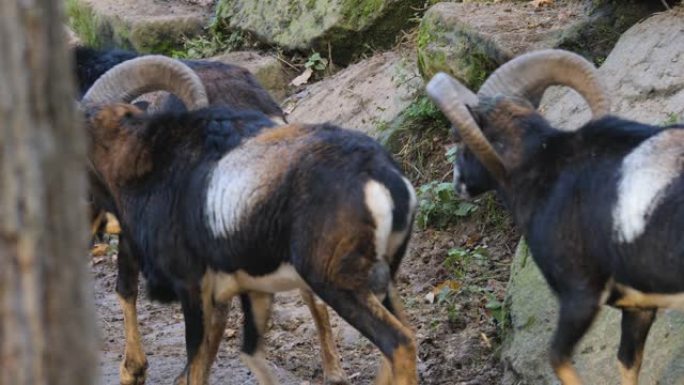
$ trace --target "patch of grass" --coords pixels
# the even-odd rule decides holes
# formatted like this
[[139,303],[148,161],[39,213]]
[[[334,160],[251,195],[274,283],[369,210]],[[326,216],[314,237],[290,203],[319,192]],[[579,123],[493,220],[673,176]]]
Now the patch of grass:
[[427,183],[431,181],[444,181],[450,176],[452,167],[444,156],[445,149],[453,144],[449,130],[450,124],[438,108],[422,93],[404,111],[397,121],[391,124],[380,124],[378,129],[381,134],[381,140],[399,162],[405,174],[416,185]]
[[416,219],[416,223],[419,228],[423,229],[429,226],[433,228],[442,229],[454,223],[460,218],[467,217],[478,209],[478,206],[473,203],[459,199],[456,195],[451,182],[446,182],[432,181],[418,187],[417,196],[418,194],[419,207]]
[[98,27],[99,21],[90,6],[82,4],[77,0],[66,0],[66,10],[68,17],[68,23],[73,30],[83,41],[83,42],[92,47],[100,47],[100,42],[98,38]]
[[670,112],[667,119],[662,122],[662,125],[666,126],[678,124],[681,120],[680,117],[677,113],[671,112]]
[[475,202],[481,209],[479,213],[486,228],[493,228],[498,232],[502,233],[507,231],[512,227],[512,222],[510,214],[498,199],[493,191],[475,199]]

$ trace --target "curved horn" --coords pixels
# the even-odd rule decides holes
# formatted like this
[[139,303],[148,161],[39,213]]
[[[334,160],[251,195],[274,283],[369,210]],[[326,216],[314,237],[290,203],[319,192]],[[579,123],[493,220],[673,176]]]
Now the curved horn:
[[104,104],[114,102],[124,102],[129,103],[138,96],[148,92],[163,90],[170,92],[179,97],[190,110],[206,107],[209,103],[203,83],[195,72],[181,61],[158,55],[149,55],[140,57],[123,62],[113,67],[99,78],[88,91],[83,98],[83,104]]
[[473,152],[480,161],[497,180],[505,180],[506,172],[503,161],[484,135],[467,108],[463,98],[470,99],[472,94],[469,90],[463,94],[467,88],[445,73],[437,73],[426,86],[427,94],[439,107],[459,132],[463,141]]
[[479,90],[478,97],[492,97],[498,94],[523,98],[531,102],[537,108],[544,93],[549,86],[558,85],[571,87],[579,93],[587,102],[592,112],[592,118],[597,118],[609,112],[609,99],[599,79],[598,74],[594,65],[579,55],[567,51],[555,49],[550,49],[532,52],[522,55],[504,64],[489,77]]

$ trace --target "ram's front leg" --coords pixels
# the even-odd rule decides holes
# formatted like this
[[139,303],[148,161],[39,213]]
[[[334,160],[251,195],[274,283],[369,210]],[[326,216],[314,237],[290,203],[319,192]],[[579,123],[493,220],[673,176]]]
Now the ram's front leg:
[[314,320],[319,337],[323,362],[324,379],[326,385],[344,385],[348,384],[345,373],[341,367],[340,362],[339,354],[335,344],[333,336],[326,304],[324,302],[317,300],[311,291],[303,288],[300,292],[311,313]]
[[138,323],[136,305],[138,290],[139,265],[137,259],[133,257],[126,238],[122,237],[119,244],[117,283],[116,289],[123,315],[125,340],[124,355],[120,367],[120,384],[125,385],[141,385],[145,383],[146,371],[148,365],[143,348]]

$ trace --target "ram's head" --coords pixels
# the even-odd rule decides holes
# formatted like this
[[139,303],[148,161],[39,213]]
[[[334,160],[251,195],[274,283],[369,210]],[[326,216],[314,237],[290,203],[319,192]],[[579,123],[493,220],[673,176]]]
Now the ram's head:
[[520,56],[503,65],[491,75],[476,94],[445,73],[437,74],[427,85],[428,95],[436,102],[455,127],[465,145],[454,163],[454,184],[457,192],[463,196],[476,195],[507,183],[511,171],[522,163],[527,153],[539,145],[539,135],[535,135],[535,129],[548,124],[536,110],[547,87],[558,85],[567,86],[577,91],[589,103],[594,119],[608,113],[609,106],[608,99],[599,80],[594,66],[578,55],[563,50],[542,50]]

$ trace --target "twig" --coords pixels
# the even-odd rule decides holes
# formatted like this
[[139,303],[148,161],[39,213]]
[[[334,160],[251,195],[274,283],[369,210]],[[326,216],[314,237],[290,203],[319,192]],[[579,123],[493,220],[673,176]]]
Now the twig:
[[282,62],[291,68],[297,71],[301,70],[300,69],[294,65],[287,61],[283,59],[278,55],[273,55],[276,59]]
[[671,9],[669,5],[666,0],[661,0],[662,3],[667,10],[670,10]]

